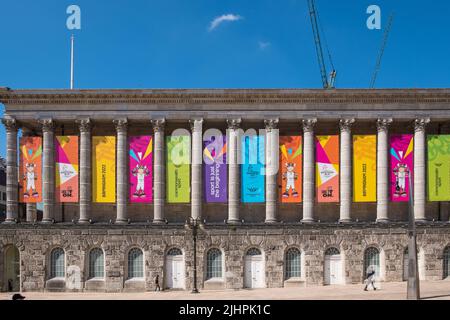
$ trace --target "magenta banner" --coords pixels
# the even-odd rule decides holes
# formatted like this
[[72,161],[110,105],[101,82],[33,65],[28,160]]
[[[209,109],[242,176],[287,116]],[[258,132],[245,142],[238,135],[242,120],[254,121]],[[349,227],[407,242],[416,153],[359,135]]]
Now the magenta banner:
[[395,202],[400,202],[409,201],[409,179],[411,179],[411,186],[413,183],[413,162],[414,152],[413,148],[414,143],[412,134],[403,134],[401,135],[392,135],[390,139],[391,171],[391,200]]
[[152,189],[152,183],[153,169],[152,165],[153,159],[153,155],[152,136],[133,136],[129,138],[129,167],[130,173],[129,177],[130,193],[130,202],[135,203],[151,203],[153,198]]
[[226,137],[216,137],[212,136],[211,138],[204,141],[204,148],[203,152],[204,164],[204,188],[206,202],[213,203],[222,203],[227,202],[227,175],[226,152]]

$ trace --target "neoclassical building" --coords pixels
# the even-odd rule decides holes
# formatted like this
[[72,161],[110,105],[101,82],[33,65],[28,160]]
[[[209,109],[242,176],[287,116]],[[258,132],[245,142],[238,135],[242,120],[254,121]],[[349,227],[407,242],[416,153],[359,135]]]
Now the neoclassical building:
[[[0,225],[0,289],[12,291],[137,291],[154,290],[156,275],[164,288],[193,289],[195,265],[199,289],[277,287],[361,283],[368,265],[375,265],[381,281],[402,281],[406,273],[408,201],[411,194],[417,227],[420,277],[427,280],[441,280],[449,276],[450,244],[449,200],[446,196],[449,174],[431,170],[430,142],[450,134],[450,89],[316,90],[290,89],[61,90],[17,90],[0,87],[0,102],[6,106],[3,122],[6,129],[7,181],[6,217]],[[204,158],[206,132],[213,129],[226,136],[226,162],[214,176],[217,201],[209,199]],[[181,128],[187,138],[189,164],[176,165],[168,151],[178,147],[169,139]],[[239,138],[251,129],[264,129],[261,148],[253,150]],[[266,168],[261,178],[244,160],[253,156],[262,160],[256,164]],[[373,145],[359,154],[358,137],[368,137]],[[194,219],[198,222],[194,264],[193,228],[188,222]],[[61,151],[69,140],[63,137],[75,137],[74,152]],[[298,141],[297,147],[283,153],[282,141]],[[145,140],[147,151],[134,152],[131,145]],[[36,202],[43,202],[42,218],[37,215]],[[409,139],[404,150],[398,144],[402,138]],[[68,189],[61,190],[69,179],[75,180]],[[67,152],[67,163],[58,157]],[[268,170],[275,162],[279,171]],[[151,162],[142,162],[151,152]],[[371,159],[370,169],[363,159]],[[439,147],[445,160],[446,151]],[[290,161],[280,162],[284,155]]]

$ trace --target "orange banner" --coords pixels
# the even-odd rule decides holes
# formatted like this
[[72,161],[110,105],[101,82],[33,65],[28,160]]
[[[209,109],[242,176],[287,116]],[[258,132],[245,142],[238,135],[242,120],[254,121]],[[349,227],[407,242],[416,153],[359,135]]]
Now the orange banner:
[[302,201],[302,136],[282,136],[279,138],[280,144],[280,173],[278,176],[278,182],[280,190],[279,194],[280,196],[280,202],[285,203],[298,203]]
[[339,135],[328,135],[326,136],[316,136],[316,176],[317,196],[318,202],[339,202]]
[[38,203],[42,201],[42,137],[22,137],[20,140],[20,153],[19,160],[20,164],[19,169],[19,201],[25,203]]
[[78,156],[78,136],[58,136],[55,140],[55,148],[56,174],[55,172],[56,181],[55,188],[57,202],[77,202],[78,200]]

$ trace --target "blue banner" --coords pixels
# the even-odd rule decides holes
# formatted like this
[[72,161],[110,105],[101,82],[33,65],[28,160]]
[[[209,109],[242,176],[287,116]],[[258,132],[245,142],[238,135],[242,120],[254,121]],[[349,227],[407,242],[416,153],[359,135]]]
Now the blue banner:
[[241,201],[244,203],[259,203],[265,201],[265,176],[264,172],[265,168],[265,155],[264,136],[258,136],[243,136],[242,143],[242,158],[241,173],[242,177],[241,182]]

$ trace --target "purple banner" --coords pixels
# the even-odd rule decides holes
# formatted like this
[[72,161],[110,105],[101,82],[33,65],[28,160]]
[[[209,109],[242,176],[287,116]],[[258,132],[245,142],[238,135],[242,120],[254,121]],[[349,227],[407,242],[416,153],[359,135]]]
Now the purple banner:
[[129,177],[130,202],[135,203],[151,203],[153,198],[152,189],[152,175],[153,171],[152,162],[153,153],[152,140],[152,136],[133,136],[129,138],[129,168],[130,172]]
[[392,135],[390,140],[391,170],[391,200],[395,202],[402,202],[409,201],[409,181],[411,178],[411,186],[413,183],[413,160],[414,152],[413,148],[414,144],[412,134],[403,134],[401,135]]
[[213,203],[222,203],[227,202],[227,175],[226,152],[226,137],[215,137],[213,136],[209,139],[204,141],[203,160],[204,158],[204,178],[205,198],[206,202]]

